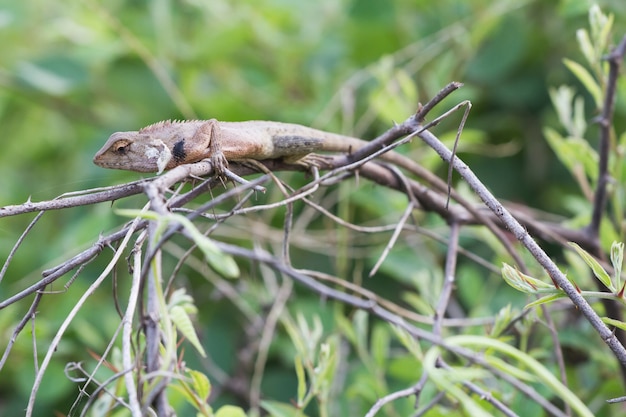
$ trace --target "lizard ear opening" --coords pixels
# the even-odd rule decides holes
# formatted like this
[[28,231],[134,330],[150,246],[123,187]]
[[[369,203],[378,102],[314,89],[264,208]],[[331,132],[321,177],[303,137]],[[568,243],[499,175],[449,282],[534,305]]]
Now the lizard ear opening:
[[125,139],[122,139],[117,141],[111,147],[114,153],[118,155],[125,155],[129,150],[131,143],[132,142]]

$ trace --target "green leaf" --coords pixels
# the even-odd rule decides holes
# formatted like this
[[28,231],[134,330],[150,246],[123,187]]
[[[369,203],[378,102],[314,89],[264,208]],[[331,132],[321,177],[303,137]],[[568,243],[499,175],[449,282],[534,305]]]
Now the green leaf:
[[604,323],[608,325],[614,326],[622,330],[626,331],[626,323],[621,321],[616,320],[608,317],[603,317],[601,318]]
[[603,285],[612,292],[614,293],[618,290],[614,286],[609,275],[599,263],[587,252],[574,242],[568,242],[569,245],[574,248],[579,255],[592,270],[594,274]]
[[557,115],[562,126],[567,130],[568,134],[575,136],[572,132],[572,126],[573,102],[575,94],[575,90],[569,86],[561,85],[558,89],[552,88],[549,89],[549,95],[553,105],[557,113]]
[[173,306],[170,310],[170,316],[172,321],[176,326],[178,330],[198,351],[203,357],[206,357],[206,354],[198,338],[194,328],[191,320],[189,316],[183,307],[176,305],[178,306]]
[[596,106],[596,108],[601,109],[603,106],[602,92],[601,88],[592,75],[581,65],[574,61],[564,58],[563,62],[566,66],[579,80],[594,99]]
[[204,401],[208,400],[211,392],[211,386],[210,382],[208,378],[204,373],[197,371],[188,369],[187,372],[188,376],[192,379],[192,384],[193,390],[199,398]]
[[267,411],[271,417],[306,417],[306,415],[299,409],[289,404],[273,401],[266,400],[261,402],[261,407]]
[[390,339],[390,335],[388,330],[386,326],[377,325],[373,328],[371,336],[371,348],[372,356],[377,365],[381,367],[385,367],[389,357]]
[[376,111],[379,117],[384,120],[400,120],[412,112],[417,100],[416,85],[412,78],[403,70],[398,67],[391,56],[385,56],[379,60],[373,69],[373,76],[378,80],[378,86],[370,93],[369,102]]
[[459,336],[454,336],[444,339],[447,343],[457,346],[469,347],[473,346],[480,351],[487,350],[492,351],[488,355],[493,355],[493,350],[510,357],[517,362],[519,366],[533,373],[538,381],[553,392],[562,401],[571,406],[576,415],[588,417],[593,417],[594,414],[589,410],[582,400],[567,387],[561,383],[559,379],[554,376],[552,372],[537,360],[526,353],[516,348],[498,340],[489,338],[482,336],[463,335]]
[[304,402],[307,390],[306,376],[305,374],[304,367],[302,363],[302,357],[297,354],[294,360],[295,364],[295,369],[298,383],[297,388],[297,402],[298,406],[302,406]]
[[337,359],[337,347],[340,343],[337,335],[329,337],[326,342],[321,344],[320,349],[318,364],[315,370],[318,379],[315,381],[316,389],[323,386],[324,388],[331,387],[335,379],[335,375],[338,362]]
[[498,337],[509,325],[514,318],[518,316],[517,312],[513,312],[510,304],[508,304],[501,308],[495,316],[495,320],[489,333],[491,336]]
[[611,249],[610,255],[612,264],[614,269],[614,282],[615,288],[621,288],[621,274],[623,262],[624,246],[624,242],[613,242]]
[[218,273],[227,278],[235,278],[239,276],[239,269],[233,258],[223,253],[211,239],[201,233],[190,220],[181,215],[172,213],[164,216],[152,211],[146,211],[130,209],[120,209],[115,211],[119,215],[130,217],[137,217],[160,222],[159,229],[163,229],[164,225],[170,222],[175,222],[180,224],[187,230],[195,244],[201,249],[209,265]]
[[194,224],[185,217],[177,214],[171,214],[170,216],[176,221],[183,225],[183,226],[191,235],[194,242],[202,251],[209,265],[217,272],[227,278],[235,278],[239,276],[239,269],[233,258],[223,253],[211,239],[204,235],[196,228]]
[[542,304],[548,303],[562,298],[566,298],[568,296],[564,293],[563,292],[559,293],[545,296],[538,299],[530,303],[525,306],[525,309],[529,309],[538,306]]
[[245,412],[242,408],[230,405],[225,405],[219,408],[215,414],[215,417],[246,417],[246,413]]
[[597,177],[597,165],[598,157],[596,151],[590,146],[588,142],[580,138],[570,137],[566,139],[553,129],[549,128],[545,128],[543,132],[547,141],[561,162],[575,178],[579,166],[583,166],[585,176],[595,181]]
[[589,65],[593,66],[597,62],[596,58],[596,54],[593,46],[590,39],[588,31],[585,29],[580,29],[576,31],[576,37],[578,41],[579,47]]
[[420,345],[414,337],[405,330],[393,324],[392,328],[397,338],[400,342],[415,358],[419,360],[423,360],[423,352]]
[[367,352],[368,319],[369,317],[365,311],[361,310],[357,310],[354,315],[352,322],[355,332],[356,338],[355,342],[355,346],[359,352]]
[[583,97],[576,97],[574,100],[574,105],[572,125],[572,135],[576,138],[583,138],[587,127],[584,105],[585,103]]
[[532,373],[528,372],[516,364],[511,364],[503,360],[498,357],[492,355],[488,355],[484,357],[486,361],[496,368],[502,370],[506,374],[523,381],[531,383],[536,382],[537,378]]
[[457,400],[465,410],[466,414],[475,417],[489,417],[491,414],[481,407],[479,403],[450,379],[454,379],[454,371],[441,368],[436,365],[437,361],[441,354],[439,347],[433,347],[426,352],[423,363],[424,368],[428,373],[429,378],[443,391],[449,396]]
[[503,262],[502,275],[505,281],[508,284],[519,291],[530,294],[545,293],[552,293],[560,291],[552,285],[522,273],[515,268]]
[[193,298],[187,293],[185,288],[182,287],[177,289],[172,292],[168,299],[168,309],[176,305],[177,305],[183,308],[189,314],[197,314],[197,308],[194,303]]
[[613,23],[613,15],[607,15],[603,13],[601,9],[597,4],[593,4],[589,10],[589,23],[595,48],[599,55],[602,54],[606,47],[609,40],[609,36]]

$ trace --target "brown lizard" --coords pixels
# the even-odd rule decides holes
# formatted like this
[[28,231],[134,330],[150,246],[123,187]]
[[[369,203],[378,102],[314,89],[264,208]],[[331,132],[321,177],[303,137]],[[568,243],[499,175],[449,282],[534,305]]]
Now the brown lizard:
[[[138,131],[118,132],[113,134],[96,154],[93,160],[96,165],[106,168],[130,170],[140,172],[160,172],[181,165],[210,159],[217,174],[222,172],[228,167],[228,161],[282,159],[286,162],[308,165],[314,165],[314,161],[307,155],[312,152],[321,151],[350,153],[364,146],[368,142],[355,138],[322,131],[300,125],[267,121],[222,122],[214,119],[208,120],[176,121],[163,121],[148,126]],[[382,154],[381,158],[412,171],[416,165],[414,161],[394,152]]]

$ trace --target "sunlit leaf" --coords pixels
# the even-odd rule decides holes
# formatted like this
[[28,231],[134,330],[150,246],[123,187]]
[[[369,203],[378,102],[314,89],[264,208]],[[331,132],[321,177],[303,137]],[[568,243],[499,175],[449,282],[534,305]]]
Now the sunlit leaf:
[[565,58],[563,61],[566,66],[578,79],[582,83],[585,88],[591,95],[594,99],[596,106],[596,108],[601,109],[603,106],[603,97],[601,88],[592,75],[588,71],[588,70],[581,65],[574,61]]
[[188,376],[191,377],[193,390],[200,399],[205,401],[208,400],[209,396],[211,392],[211,386],[210,382],[208,378],[204,373],[197,371],[188,369],[187,372]]
[[610,254],[612,265],[614,269],[614,275],[613,273],[614,280],[614,284],[615,288],[621,288],[621,273],[623,264],[624,244],[623,242],[613,242]]
[[588,253],[577,244],[573,242],[569,242],[569,245],[574,248],[579,255],[592,270],[594,274],[603,285],[612,292],[616,292],[617,290],[614,286],[609,275],[595,258]]
[[519,291],[530,294],[553,292],[559,291],[553,285],[524,274],[515,268],[503,262],[503,266],[501,270],[505,282]]
[[585,177],[594,180],[597,178],[597,165],[598,157],[596,151],[590,146],[588,142],[580,138],[571,137],[566,139],[553,129],[549,128],[544,128],[544,135],[547,141],[563,165],[567,167],[568,171],[575,177],[577,168],[583,166]]
[[303,403],[306,395],[307,388],[306,377],[303,364],[302,363],[302,357],[297,354],[294,360],[295,364],[295,368],[297,379],[297,403],[300,407]]
[[236,263],[232,257],[223,253],[211,239],[201,233],[190,220],[183,216],[176,214],[160,215],[155,212],[130,209],[118,209],[116,214],[130,217],[138,217],[150,220],[158,220],[161,233],[165,225],[172,221],[180,223],[189,233],[195,244],[201,249],[209,265],[217,272],[227,278],[234,278],[239,276],[239,269]]
[[528,309],[539,306],[539,305],[549,303],[557,300],[563,298],[567,298],[567,295],[563,292],[545,296],[538,299],[530,303],[525,306],[525,309]]
[[181,223],[190,234],[194,242],[202,251],[208,263],[215,271],[228,278],[234,278],[239,276],[239,269],[233,258],[223,253],[211,239],[201,233],[192,222],[182,215],[173,214],[171,215],[177,222]]
[[331,387],[336,376],[337,360],[337,347],[339,343],[337,335],[329,337],[326,343],[322,343],[320,347],[320,352],[318,361],[318,365],[315,370],[317,375],[316,387]]
[[587,30],[585,29],[580,29],[576,31],[576,35],[580,49],[583,54],[589,65],[593,66],[596,62],[596,55]]
[[549,95],[558,117],[561,124],[569,133],[571,133],[573,108],[573,102],[575,94],[575,90],[569,86],[561,85],[558,89],[552,88],[549,89]]
[[261,407],[267,411],[271,417],[306,417],[303,411],[289,404],[273,401],[266,400],[261,402]]
[[392,328],[396,336],[401,343],[413,356],[419,360],[423,360],[423,352],[420,345],[415,338],[404,329],[400,327],[394,325]]
[[595,48],[600,54],[606,49],[613,23],[613,15],[607,15],[603,13],[601,9],[597,4],[593,4],[589,10],[589,23]]
[[498,357],[491,355],[487,355],[485,358],[491,365],[501,370],[506,374],[523,381],[528,382],[536,382],[537,378],[531,373],[522,368],[517,365],[513,365],[503,360]]
[[189,316],[182,306],[178,306],[173,306],[170,310],[170,316],[173,322],[178,330],[198,351],[203,357],[206,357],[206,354],[198,338],[192,322]]
[[574,101],[574,106],[572,124],[572,130],[571,134],[576,138],[584,138],[587,126],[584,105],[584,101],[582,97],[576,97]]
[[221,407],[220,407],[215,414],[215,417],[246,417],[246,415],[245,411],[241,408],[236,406],[229,405],[225,405]]
[[621,321],[617,320],[607,317],[602,317],[602,321],[606,324],[612,326],[614,326],[622,330],[626,331],[626,323]]
[[458,401],[465,410],[465,414],[475,417],[489,417],[491,414],[486,411],[475,399],[471,397],[452,380],[456,379],[454,375],[455,370],[444,369],[436,365],[440,354],[439,348],[435,347],[428,350],[424,358],[423,364],[428,376],[437,386],[440,389],[448,395]]
[[390,340],[389,329],[385,326],[377,326],[379,325],[373,327],[371,338],[371,348],[372,356],[378,366],[384,367],[387,362],[389,358]]

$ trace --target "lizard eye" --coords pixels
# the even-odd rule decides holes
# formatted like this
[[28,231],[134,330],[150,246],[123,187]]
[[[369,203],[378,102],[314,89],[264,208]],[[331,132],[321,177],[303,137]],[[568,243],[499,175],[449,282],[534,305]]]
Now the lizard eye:
[[119,155],[124,155],[128,152],[130,148],[131,142],[127,140],[120,140],[116,142],[115,142],[113,146],[113,152]]

